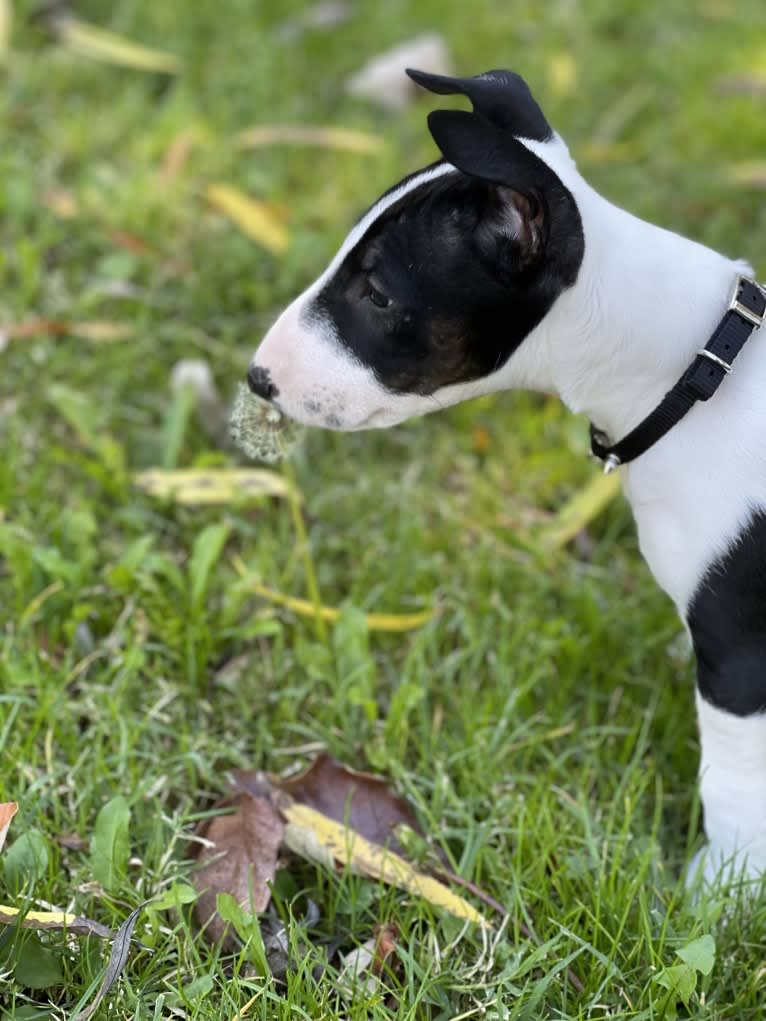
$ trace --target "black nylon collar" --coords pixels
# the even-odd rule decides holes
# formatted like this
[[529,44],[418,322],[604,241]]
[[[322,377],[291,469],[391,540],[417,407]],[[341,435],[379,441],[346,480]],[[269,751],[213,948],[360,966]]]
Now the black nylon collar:
[[728,308],[704,348],[699,350],[697,356],[678,381],[657,406],[643,421],[619,442],[610,445],[608,436],[590,423],[591,453],[604,462],[604,470],[606,474],[640,456],[684,417],[697,401],[707,401],[716,391],[725,377],[731,370],[732,364],[753,331],[766,321],[766,290],[747,277],[738,276]]

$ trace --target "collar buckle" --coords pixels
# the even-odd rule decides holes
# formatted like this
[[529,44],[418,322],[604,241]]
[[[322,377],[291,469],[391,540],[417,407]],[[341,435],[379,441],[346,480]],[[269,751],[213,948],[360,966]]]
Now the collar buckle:
[[[728,306],[728,310],[733,311],[754,327],[759,328],[766,322],[766,292],[749,278],[739,275],[736,279],[732,294]],[[746,304],[740,299],[744,296],[743,291],[747,291],[748,288],[752,288],[762,300],[764,308],[760,313],[755,309]]]

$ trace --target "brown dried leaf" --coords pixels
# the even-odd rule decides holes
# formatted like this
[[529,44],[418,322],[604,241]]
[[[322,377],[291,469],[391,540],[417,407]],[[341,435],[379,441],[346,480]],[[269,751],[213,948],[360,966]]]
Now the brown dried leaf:
[[387,964],[389,958],[396,949],[399,934],[397,926],[392,923],[387,922],[377,925],[374,930],[375,940],[375,950],[372,968],[374,973],[379,976]]
[[78,834],[74,833],[60,834],[53,839],[63,848],[67,850],[78,851],[84,851],[88,850],[90,843],[88,839],[82,837]]
[[385,779],[368,773],[355,771],[341,764],[326,754],[322,754],[302,774],[288,780],[277,780],[274,785],[295,800],[350,828],[372,842],[390,848],[400,855],[405,851],[396,839],[395,829],[404,825],[422,835],[416,816],[407,801],[391,792]]
[[10,823],[13,817],[16,813],[18,809],[18,804],[14,802],[9,803],[0,803],[0,851],[2,850]]
[[10,339],[26,339],[42,336],[75,336],[95,342],[108,342],[125,339],[132,335],[132,329],[126,324],[116,322],[96,320],[92,321],[70,321],[42,318],[23,321],[9,326],[5,332]]
[[268,905],[271,895],[269,884],[274,879],[278,853],[284,830],[284,824],[278,812],[266,798],[240,793],[225,803],[235,808],[234,813],[214,817],[197,832],[207,842],[197,855],[201,866],[193,876],[193,882],[200,895],[195,911],[209,938],[215,941],[226,935],[228,927],[216,913],[216,898],[219,893],[229,893],[244,909],[254,913],[263,912]]

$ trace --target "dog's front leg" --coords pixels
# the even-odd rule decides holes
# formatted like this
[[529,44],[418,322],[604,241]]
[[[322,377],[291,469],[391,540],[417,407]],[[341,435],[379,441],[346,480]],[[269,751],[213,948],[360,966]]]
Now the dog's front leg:
[[766,874],[766,515],[760,509],[734,534],[725,553],[709,565],[698,585],[686,613],[697,662],[697,703],[701,749],[700,776],[705,829],[710,843],[692,867],[692,872],[702,865],[704,878],[712,881],[722,873],[731,877],[743,872],[752,879]]
[[691,883],[700,873],[706,882],[737,877],[743,873],[754,879],[766,874],[766,715],[762,713],[741,716],[714,706],[698,693],[697,702],[701,748],[700,776],[705,829],[709,843],[693,860],[688,877]]

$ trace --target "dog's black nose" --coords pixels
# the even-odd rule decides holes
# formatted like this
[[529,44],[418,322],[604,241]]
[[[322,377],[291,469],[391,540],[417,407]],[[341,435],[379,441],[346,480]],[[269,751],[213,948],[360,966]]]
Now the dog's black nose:
[[247,380],[250,390],[255,394],[266,400],[271,400],[277,395],[278,391],[276,387],[271,381],[268,370],[257,366],[251,366],[248,372]]

